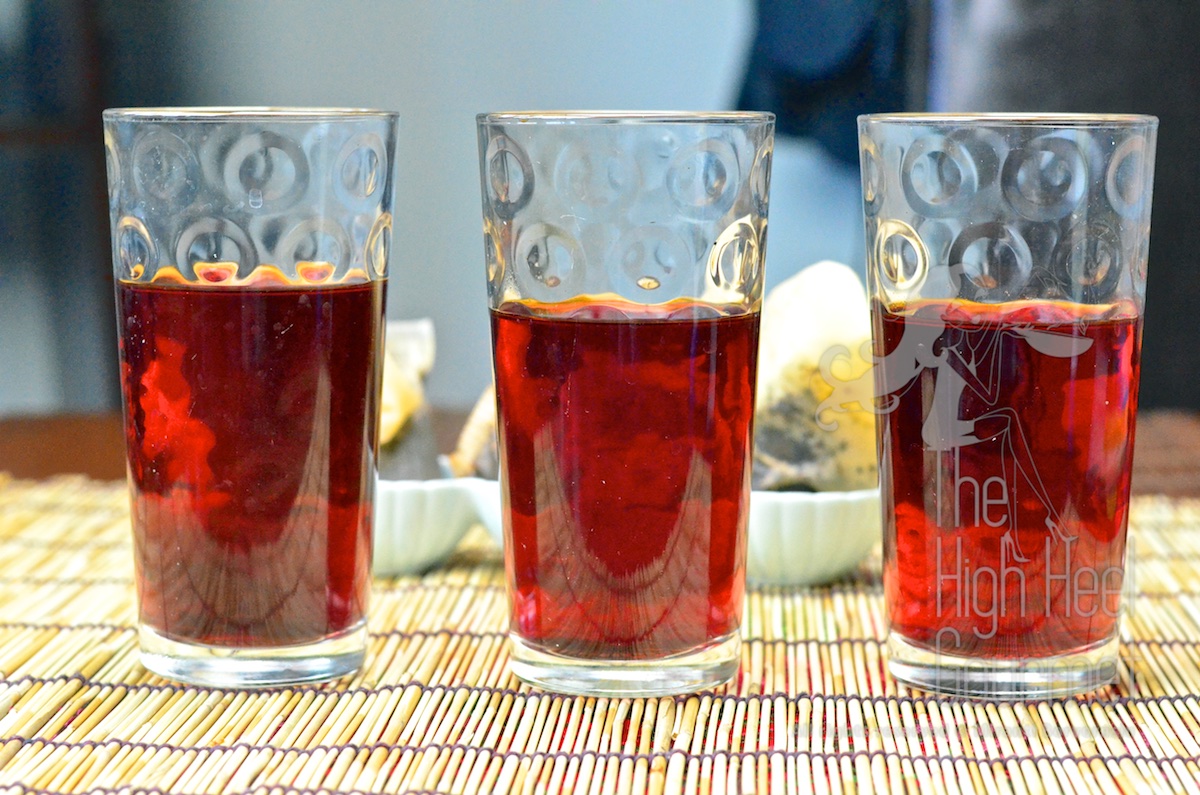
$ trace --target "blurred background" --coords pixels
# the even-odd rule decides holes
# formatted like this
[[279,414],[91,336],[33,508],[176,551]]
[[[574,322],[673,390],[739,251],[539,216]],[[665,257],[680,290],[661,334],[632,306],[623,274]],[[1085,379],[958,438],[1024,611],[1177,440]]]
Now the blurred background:
[[768,287],[818,259],[837,259],[863,272],[863,248],[854,116],[861,112],[907,110],[1101,111],[1152,113],[1161,117],[1143,364],[1142,406],[1200,408],[1200,345],[1193,344],[1190,302],[1200,302],[1200,281],[1192,273],[1200,240],[1200,160],[1190,135],[1200,128],[1200,64],[1192,49],[1200,34],[1200,3],[1171,0],[659,0],[556,1],[291,0],[126,1],[0,0],[0,415],[115,411],[119,407],[113,301],[100,113],[104,107],[139,105],[299,105],[380,107],[401,112],[389,319],[431,317],[435,326],[438,353],[427,391],[434,406],[465,410],[491,380],[474,115],[491,109],[770,109],[779,115],[767,265]]

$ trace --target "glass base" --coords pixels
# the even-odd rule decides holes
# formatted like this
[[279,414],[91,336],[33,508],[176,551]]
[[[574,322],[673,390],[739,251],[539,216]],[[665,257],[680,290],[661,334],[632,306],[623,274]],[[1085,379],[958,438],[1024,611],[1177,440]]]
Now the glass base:
[[510,633],[511,670],[521,680],[549,691],[574,695],[628,698],[680,695],[715,687],[731,680],[737,672],[740,660],[741,636],[736,632],[694,652],[670,657],[642,660],[582,659],[554,654],[532,645],[514,633]]
[[168,638],[145,626],[138,628],[142,665],[152,672],[169,679],[188,684],[218,688],[263,688],[331,680],[357,671],[364,661],[367,637],[366,623],[362,622],[354,628],[311,644],[274,647],[222,647],[182,642]]
[[892,632],[888,639],[890,672],[897,680],[914,687],[940,694],[999,700],[1024,700],[1060,697],[1088,693],[1113,682],[1117,678],[1119,655],[1119,638],[1115,637],[1071,654],[1022,660],[965,657],[933,651],[910,643]]

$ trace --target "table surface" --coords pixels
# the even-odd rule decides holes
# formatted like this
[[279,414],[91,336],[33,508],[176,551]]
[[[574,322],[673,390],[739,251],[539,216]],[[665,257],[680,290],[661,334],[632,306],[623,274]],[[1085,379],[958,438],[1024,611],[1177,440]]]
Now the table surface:
[[[0,468],[22,476],[0,476],[0,790],[14,784],[44,792],[198,792],[353,791],[520,792],[1200,792],[1200,499],[1200,420],[1185,414],[1149,414],[1140,420],[1129,561],[1137,596],[1125,618],[1118,681],[1085,698],[1009,703],[939,698],[905,688],[887,675],[883,609],[877,556],[846,580],[823,587],[752,588],[747,595],[742,666],[731,685],[678,698],[617,700],[550,695],[521,684],[508,671],[502,556],[481,528],[475,528],[447,563],[421,576],[376,578],[368,660],[359,674],[327,685],[270,690],[224,691],[179,686],[149,674],[138,664],[126,490],[123,483],[49,473],[82,470],[102,479],[120,475],[120,427],[110,417],[0,421]],[[454,438],[449,420],[441,438]]]

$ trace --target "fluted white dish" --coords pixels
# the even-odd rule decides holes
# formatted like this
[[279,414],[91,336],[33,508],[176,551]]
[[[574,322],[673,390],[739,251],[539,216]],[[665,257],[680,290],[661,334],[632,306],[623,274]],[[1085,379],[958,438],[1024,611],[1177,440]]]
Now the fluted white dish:
[[[748,534],[747,578],[751,583],[763,585],[814,585],[832,581],[850,573],[870,554],[881,538],[880,491],[876,488],[856,491],[818,493],[754,491],[751,495]],[[504,545],[499,487],[496,481],[477,478],[458,479],[471,496],[477,517],[498,545]]]
[[880,494],[878,488],[844,492],[788,492],[754,491],[751,495],[748,537],[747,579],[754,585],[812,585],[830,582],[848,574],[860,565],[881,539]]
[[423,572],[445,561],[468,531],[478,520],[474,500],[469,489],[460,481],[472,479],[435,479],[431,480],[379,480],[376,491],[373,573],[382,576],[393,576]]
[[503,547],[503,526],[501,508],[501,499],[498,481],[472,477],[458,479],[469,494],[474,506],[477,519],[485,528],[498,546]]

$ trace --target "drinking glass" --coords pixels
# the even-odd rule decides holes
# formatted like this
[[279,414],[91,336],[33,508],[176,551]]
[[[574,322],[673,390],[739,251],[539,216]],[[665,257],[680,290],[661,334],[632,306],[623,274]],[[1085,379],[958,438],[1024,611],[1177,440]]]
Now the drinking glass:
[[883,115],[860,116],[859,129],[875,360],[874,369],[884,527],[883,564],[891,671],[897,679],[921,688],[970,696],[1037,698],[1089,691],[1116,677],[1147,260],[1157,119],[1130,115]]
[[370,576],[381,334],[390,237],[396,114],[380,111],[246,108],[111,109],[104,113],[122,380],[142,662],[149,670],[184,682],[223,687],[268,686],[333,678],[356,670],[364,660]]
[[598,113],[492,113],[478,117],[486,263],[493,343],[513,672],[526,681],[559,692],[632,696],[683,693],[722,683],[735,674],[740,656],[739,627],[743,604],[751,435],[773,125],[772,114]]

